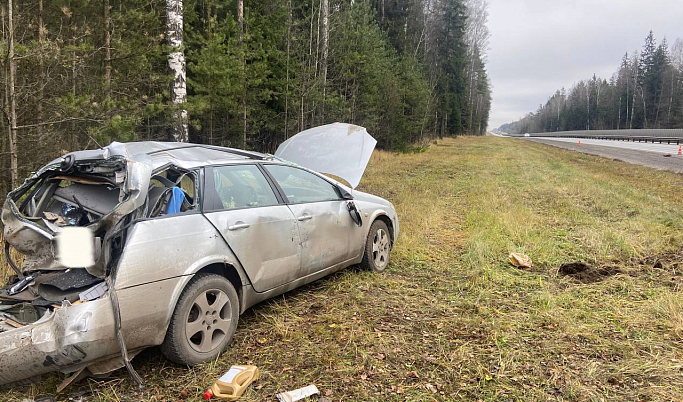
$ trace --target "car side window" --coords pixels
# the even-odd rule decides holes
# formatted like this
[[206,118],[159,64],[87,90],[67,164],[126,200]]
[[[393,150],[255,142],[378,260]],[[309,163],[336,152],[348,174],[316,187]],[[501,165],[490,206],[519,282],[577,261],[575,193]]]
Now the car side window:
[[280,186],[291,203],[301,203],[325,201],[338,200],[340,197],[334,185],[319,177],[318,176],[304,170],[288,166],[280,165],[265,165],[266,168]]
[[213,167],[213,171],[215,190],[218,195],[224,209],[236,209],[277,205],[278,203],[276,196],[262,172],[254,165],[236,165],[230,166]]
[[150,185],[148,189],[148,213],[147,217],[154,218],[152,217],[171,215],[196,210],[197,205],[196,192],[197,178],[198,172],[194,171],[187,172],[171,166],[165,170],[159,172],[153,175],[150,180]]

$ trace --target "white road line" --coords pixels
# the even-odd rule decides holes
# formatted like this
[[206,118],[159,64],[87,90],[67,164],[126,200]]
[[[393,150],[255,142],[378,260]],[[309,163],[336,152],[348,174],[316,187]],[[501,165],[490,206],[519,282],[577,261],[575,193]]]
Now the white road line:
[[[581,139],[581,145],[594,145],[617,148],[637,150],[676,155],[679,149],[679,145],[673,144],[646,143],[628,142],[609,140]],[[571,138],[539,137],[532,137],[532,139],[541,139],[545,140],[578,144],[579,139]]]

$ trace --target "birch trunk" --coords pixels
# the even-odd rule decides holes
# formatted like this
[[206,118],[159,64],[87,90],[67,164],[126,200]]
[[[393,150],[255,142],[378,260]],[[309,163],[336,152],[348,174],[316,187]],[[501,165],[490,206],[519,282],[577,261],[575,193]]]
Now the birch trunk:
[[621,122],[621,112],[622,100],[622,96],[620,96],[619,99],[618,119],[617,122],[617,130],[621,129],[620,128]]
[[654,128],[655,128],[659,129],[660,127],[659,117],[660,113],[662,100],[663,96],[663,88],[660,92],[658,102],[657,100],[655,117]]
[[629,81],[627,78],[626,83],[626,117],[625,126],[627,126],[629,121],[630,110],[629,106],[630,104],[629,85]]
[[242,67],[243,90],[241,98],[241,103],[243,115],[242,120],[243,125],[242,130],[242,146],[245,150],[247,146],[247,115],[246,94],[247,90],[246,69],[246,62],[244,42],[244,7],[243,0],[237,0],[238,36],[239,45],[241,50],[242,58]]
[[43,107],[44,89],[46,78],[44,66],[44,44],[45,28],[43,22],[43,0],[39,0],[38,7],[39,5],[38,24],[39,52],[39,86],[38,97],[36,107],[36,118],[39,125],[37,128],[39,145],[42,141],[44,132],[43,121]]
[[[209,139],[208,142],[212,145],[214,144],[213,140],[214,124],[214,107],[215,103],[214,96],[215,94],[213,80],[213,72],[210,72],[208,79],[208,87],[211,88],[209,95],[209,131],[208,135]],[[212,8],[211,4],[207,4],[206,11],[205,26],[208,33],[208,38],[213,38],[213,19]]]
[[635,109],[636,93],[636,89],[635,85],[632,92],[631,109],[631,114],[629,126],[629,130],[633,128],[633,120]]
[[588,83],[587,88],[587,130],[590,130],[590,93],[591,89],[590,87],[590,83]]
[[473,99],[472,95],[473,91],[473,79],[474,73],[473,75],[475,60],[473,54],[470,54],[471,61],[468,65],[467,77],[468,81],[468,100],[467,98],[468,104],[469,114],[468,125],[467,129],[471,132],[472,131],[473,107],[472,108],[473,103]]
[[633,129],[633,121],[635,110],[636,95],[638,87],[637,81],[638,73],[638,53],[634,51],[631,72],[631,79],[633,83],[632,89],[631,110],[631,114],[630,118],[629,129]]
[[[111,73],[112,69],[111,62],[111,51],[110,14],[110,7],[109,0],[103,0],[103,11],[104,33],[105,71],[104,75],[105,81],[105,88],[107,96],[111,97]],[[41,1],[41,7],[42,5],[42,0]]]
[[[316,25],[315,54],[312,64],[313,68],[313,76],[312,81],[314,86],[317,88],[318,84],[318,78],[320,75],[320,62],[321,40],[321,27],[323,0],[319,0],[319,5],[317,11]],[[309,107],[309,113],[310,117],[309,124],[315,126],[318,109],[318,105],[316,101],[316,97],[314,96]],[[315,11],[314,6],[311,11]]]
[[671,113],[673,101],[674,101],[674,84],[676,71],[675,67],[671,69],[671,85],[669,101],[667,115],[667,122],[666,124],[667,128],[670,128]]
[[[8,117],[0,119],[0,125],[6,134],[7,140],[11,134],[9,118],[10,113],[9,110],[9,91],[8,78],[3,75],[2,80],[3,94],[1,107],[2,115]],[[8,42],[8,36],[6,22],[6,2],[2,2],[0,5],[0,17],[2,34],[1,38],[4,44]],[[7,141],[3,138],[0,142],[0,151],[3,155],[5,154],[9,155]],[[7,179],[0,182],[4,185],[12,185]],[[4,63],[2,63],[2,71],[6,74],[7,69]],[[1,163],[0,167],[5,168],[4,163]]]
[[476,113],[475,113],[477,121],[477,129],[475,134],[477,135],[481,135],[481,119],[479,115],[479,110],[482,98],[482,94],[478,94],[477,100]]
[[641,96],[643,107],[644,123],[644,127],[642,128],[649,128],[647,116],[647,108],[646,101],[644,95],[644,89],[641,85],[640,88]]
[[289,125],[289,96],[290,74],[290,46],[291,36],[292,14],[292,7],[291,0],[288,0],[287,7],[288,5],[288,23],[287,27],[286,48],[286,77],[285,100],[285,117],[284,138],[286,141],[289,137],[288,127]]
[[309,42],[308,57],[304,57],[305,62],[301,62],[301,80],[299,88],[300,102],[300,112],[299,110],[300,117],[298,131],[303,131],[307,125],[305,119],[306,116],[305,111],[305,107],[307,98],[308,85],[311,80],[311,76],[315,76],[314,69],[318,67],[313,62],[313,46],[315,10],[315,1],[311,0],[311,9],[309,29],[309,34],[308,38]]
[[174,108],[173,115],[173,123],[171,129],[171,136],[174,141],[181,142],[188,142],[188,113],[184,108],[184,104],[187,100],[186,75],[186,63],[183,48],[183,4],[182,0],[166,0],[167,28],[166,34],[168,44],[172,50],[168,56],[168,65],[174,76],[171,91],[171,101]]
[[446,114],[442,119],[442,123],[439,139],[443,140],[444,136],[444,132],[446,131],[447,119],[448,115],[446,112]]
[[243,0],[238,0],[237,3],[237,8],[238,30],[238,35],[239,44],[242,45],[243,41],[244,22],[243,17],[244,19],[244,11]]
[[18,156],[17,133],[16,95],[15,90],[16,62],[14,55],[14,37],[13,14],[13,0],[8,0],[8,60],[9,66],[8,89],[10,112],[9,118],[10,120],[8,136],[10,158],[11,184],[12,188],[16,188],[18,184]]
[[322,30],[321,51],[321,83],[323,95],[322,99],[323,107],[323,113],[321,117],[324,119],[324,114],[326,94],[327,65],[329,34],[329,0],[322,0],[321,19],[322,17],[321,26]]
[[[76,39],[71,40],[74,47],[71,54],[72,58],[71,69],[71,92],[73,97],[76,98],[76,90],[77,72],[78,58],[76,52]],[[78,140],[77,129],[75,119],[70,123],[71,127],[70,134],[68,140],[68,149],[73,150],[77,148]]]

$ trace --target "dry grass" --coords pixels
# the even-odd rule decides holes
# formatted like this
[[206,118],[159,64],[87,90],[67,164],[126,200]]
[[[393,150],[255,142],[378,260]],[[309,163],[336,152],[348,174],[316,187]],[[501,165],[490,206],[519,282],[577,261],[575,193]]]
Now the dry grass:
[[[98,388],[91,400],[178,400],[182,389],[189,393],[187,400],[198,400],[205,389],[232,364],[254,363],[260,367],[263,377],[250,388],[242,401],[274,400],[275,392],[314,383],[333,401],[439,401],[443,400],[530,401],[666,401],[683,399],[683,304],[681,300],[683,228],[683,176],[515,140],[486,137],[446,140],[422,153],[398,155],[376,152],[361,188],[392,200],[399,212],[402,232],[387,272],[379,275],[350,269],[251,309],[243,316],[231,348],[215,362],[192,369],[173,366],[152,349],[133,362],[146,380],[146,389],[138,394],[124,371],[117,371],[108,382],[92,380],[70,390]],[[617,267],[620,273],[586,284],[557,274],[560,263],[580,260],[599,266]],[[1,400],[50,393],[62,376],[56,374],[22,392],[0,393]],[[534,259],[534,269],[523,271],[506,264],[508,252],[525,252]]]
[[[4,239],[1,229],[0,231],[0,284],[6,283],[10,276],[14,275],[14,272],[6,261],[4,247]],[[23,262],[23,255],[19,253],[14,249],[10,249],[10,255],[12,259],[19,268]]]

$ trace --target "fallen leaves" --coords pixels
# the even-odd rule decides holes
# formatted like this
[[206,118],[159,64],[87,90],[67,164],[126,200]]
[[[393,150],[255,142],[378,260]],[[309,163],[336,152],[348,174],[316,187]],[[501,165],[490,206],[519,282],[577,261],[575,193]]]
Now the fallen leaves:
[[436,387],[430,383],[425,383],[427,384],[424,384],[425,389],[433,393],[434,394],[438,393],[438,391]]

